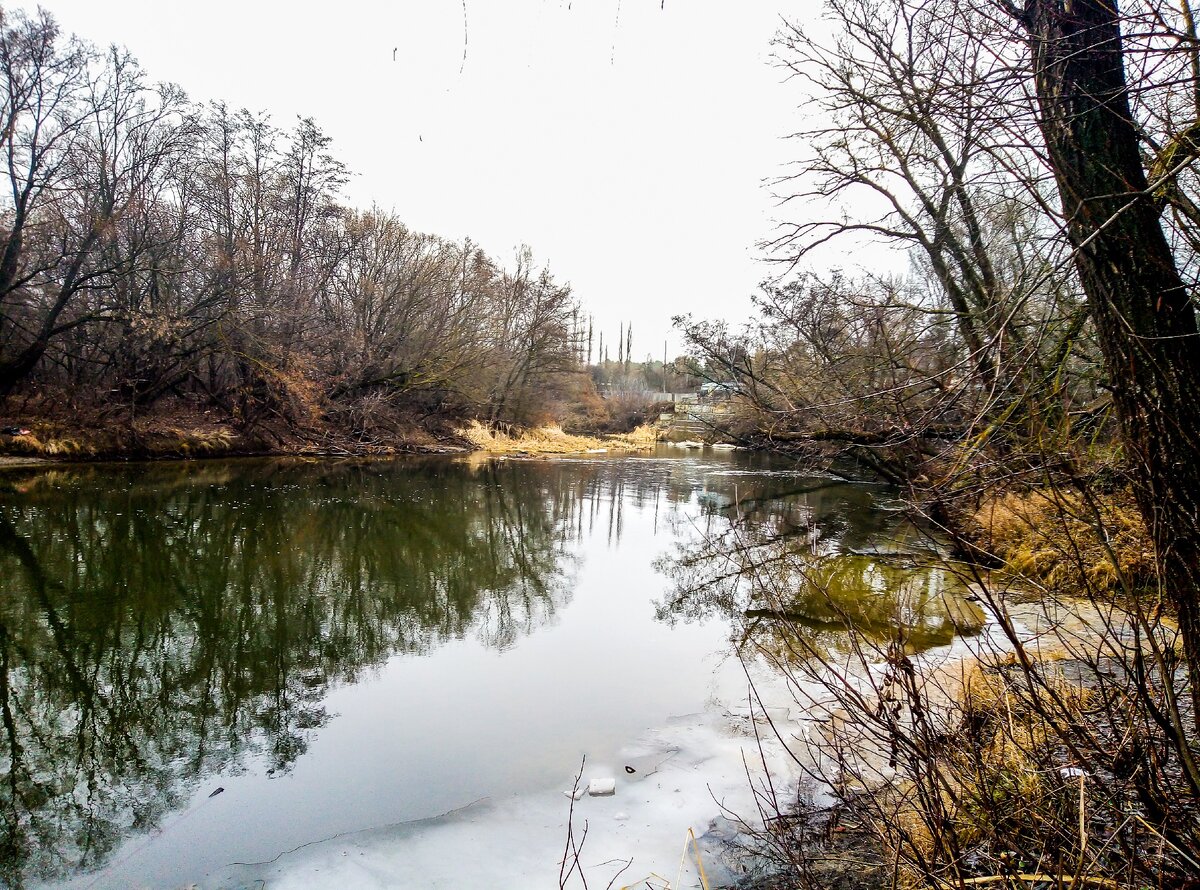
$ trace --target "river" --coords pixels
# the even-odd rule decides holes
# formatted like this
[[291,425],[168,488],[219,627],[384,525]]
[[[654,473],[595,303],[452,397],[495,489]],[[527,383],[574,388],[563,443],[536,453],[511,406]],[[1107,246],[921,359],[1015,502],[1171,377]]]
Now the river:
[[[787,462],[741,451],[692,451],[664,446],[652,455],[549,460],[425,459],[338,462],[279,459],[12,469],[0,473],[0,707],[2,718],[0,877],[11,887],[554,886],[571,801],[564,795],[586,754],[585,778],[605,773],[619,780],[616,797],[581,799],[576,815],[592,818],[595,855],[639,856],[627,879],[667,868],[649,837],[659,830],[672,846],[720,812],[710,795],[721,750],[737,758],[738,742],[705,715],[727,717],[740,669],[731,651],[746,604],[708,572],[727,531],[741,529],[840,558],[829,581],[864,623],[890,627],[899,613],[885,554],[921,547],[883,488],[806,474]],[[920,646],[943,645],[955,632],[936,596],[923,596],[898,619],[922,631]],[[672,726],[695,748],[662,735]]]

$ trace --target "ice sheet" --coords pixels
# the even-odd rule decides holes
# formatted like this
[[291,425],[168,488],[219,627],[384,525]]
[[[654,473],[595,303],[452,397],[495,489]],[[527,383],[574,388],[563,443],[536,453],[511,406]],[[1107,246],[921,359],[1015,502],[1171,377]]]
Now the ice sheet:
[[[557,886],[571,801],[561,793],[572,786],[574,775],[564,775],[562,786],[472,804],[440,817],[321,841],[283,855],[270,863],[231,866],[206,881],[204,886],[347,890],[351,888],[524,888]],[[717,834],[731,832],[727,823],[719,821],[723,809],[749,817],[756,810],[741,757],[759,762],[754,736],[745,734],[744,721],[710,712],[675,719],[622,751],[621,764],[588,764],[582,782],[594,775],[618,775],[616,795],[605,797],[584,797],[574,803],[575,838],[582,841],[580,860],[590,885],[604,887],[620,871],[616,886],[641,886],[646,878],[669,881],[672,887],[698,887],[694,849],[685,850],[690,828],[698,839],[715,827]],[[788,774],[787,758],[778,743],[767,743],[773,771]],[[722,864],[703,852],[709,878],[722,874]],[[622,767],[635,765],[630,775]]]
[[[718,673],[709,705],[703,712],[679,717],[631,742],[613,763],[587,763],[578,787],[582,788],[595,778],[617,777],[614,796],[569,798],[579,764],[562,764],[562,779],[556,785],[502,798],[477,801],[436,818],[364,831],[315,842],[265,863],[233,864],[204,880],[203,887],[285,890],[382,890],[386,888],[438,888],[511,890],[557,886],[572,805],[574,831],[589,886],[699,888],[696,847],[712,887],[733,879],[739,865],[724,841],[737,835],[740,818],[752,824],[758,817],[754,788],[767,774],[781,794],[793,793],[803,774],[796,761],[807,757],[803,740],[826,714],[821,705],[829,700],[818,684],[795,684],[760,666],[747,676],[735,661]],[[973,639],[962,638],[918,658],[924,669],[935,670],[981,652],[1006,647],[994,623]],[[689,829],[701,843],[689,846]],[[583,886],[575,876],[567,886]],[[750,705],[751,681],[756,699]]]

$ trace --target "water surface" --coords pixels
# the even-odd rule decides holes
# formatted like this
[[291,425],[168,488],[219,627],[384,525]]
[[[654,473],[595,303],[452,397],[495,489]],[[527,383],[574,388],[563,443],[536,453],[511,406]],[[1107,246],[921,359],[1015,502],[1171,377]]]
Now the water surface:
[[[895,592],[908,584],[932,590],[927,561],[899,567],[882,551],[915,545],[882,489],[807,475],[788,464],[748,453],[664,449],[652,456],[545,461],[424,459],[360,462],[267,460],[15,470],[0,474],[0,833],[0,877],[11,886],[179,887],[234,862],[263,862],[323,837],[433,817],[478,800],[560,785],[585,754],[601,761],[644,730],[707,705],[713,671],[727,658],[736,620],[751,607],[722,579],[704,575],[729,554],[721,538],[734,528],[756,536],[756,545],[799,542],[826,560],[832,586],[864,623],[922,628],[921,646],[946,641],[955,631],[936,595],[918,597],[897,610]],[[823,633],[830,619],[812,597],[795,614]]]

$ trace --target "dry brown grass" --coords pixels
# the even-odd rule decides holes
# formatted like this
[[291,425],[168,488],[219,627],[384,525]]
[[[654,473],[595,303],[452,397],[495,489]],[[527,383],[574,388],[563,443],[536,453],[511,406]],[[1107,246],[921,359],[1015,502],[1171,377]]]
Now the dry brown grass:
[[559,426],[547,426],[523,431],[514,436],[474,421],[458,432],[479,450],[491,454],[513,454],[536,455],[599,453],[610,452],[636,452],[652,449],[657,440],[657,429],[648,423],[629,433],[597,437],[566,434]]
[[[993,851],[1007,847],[1027,851],[1029,863],[1014,861],[1013,866],[1036,865],[1036,856],[1029,853],[1048,830],[1063,833],[1061,840],[1069,845],[1074,824],[1061,813],[1063,781],[1049,753],[1056,748],[1056,734],[1043,715],[1050,710],[1074,720],[1086,720],[1093,692],[1055,671],[1048,672],[1046,689],[1036,690],[1037,701],[1031,701],[1028,688],[1018,688],[1003,669],[969,660],[961,665],[962,685],[958,692],[956,731],[947,734],[945,747],[928,766],[940,773],[939,792],[948,824],[961,846]],[[891,789],[892,808],[878,826],[881,838],[894,857],[897,843],[912,846],[898,868],[896,885],[905,888],[928,886],[927,876],[910,863],[902,862],[916,853],[932,862],[938,858],[934,833],[944,830],[931,824],[928,806],[920,801],[913,784],[900,783]]]
[[116,455],[140,457],[193,457],[222,455],[231,452],[237,443],[237,436],[229,427],[212,424],[194,427],[170,426],[140,427],[133,429],[116,427],[88,430],[43,424],[27,435],[9,437],[0,446],[0,452],[6,455],[57,460],[87,460]]
[[237,438],[231,429],[218,427],[205,429],[184,429],[176,427],[166,431],[159,441],[149,443],[152,450],[161,453],[185,456],[206,456],[224,454],[228,452],[234,447]]
[[1011,570],[1055,590],[1067,592],[1106,591],[1122,588],[1122,579],[1137,587],[1155,576],[1153,546],[1139,512],[1129,492],[1119,492],[1093,503],[1072,492],[1037,490],[1022,493],[1010,492],[987,500],[974,516],[983,530],[982,545],[1004,561]]
[[9,454],[36,457],[67,459],[75,457],[83,458],[94,456],[95,450],[77,438],[65,435],[57,435],[52,432],[44,431],[40,433],[32,432],[26,435],[13,436],[7,441],[5,451]]

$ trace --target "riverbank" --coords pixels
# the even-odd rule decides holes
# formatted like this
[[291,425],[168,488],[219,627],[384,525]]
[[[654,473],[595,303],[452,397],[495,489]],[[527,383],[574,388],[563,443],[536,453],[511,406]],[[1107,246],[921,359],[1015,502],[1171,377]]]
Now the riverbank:
[[0,467],[34,465],[41,463],[111,460],[162,460],[251,456],[385,456],[409,454],[457,454],[474,452],[505,455],[563,455],[593,453],[625,453],[649,450],[656,443],[656,430],[650,424],[629,432],[594,436],[571,435],[554,425],[522,430],[503,431],[472,420],[466,423],[450,417],[393,418],[387,429],[369,437],[353,434],[330,423],[314,420],[304,424],[259,424],[247,430],[208,411],[175,411],[138,418],[115,420],[101,411],[71,412],[69,419],[35,417],[10,411],[0,413],[0,429],[26,430],[17,434],[0,434]]
[[367,435],[315,417],[299,422],[278,419],[245,426],[218,412],[181,403],[131,419],[126,412],[92,408],[34,406],[34,410],[20,410],[14,405],[0,406],[0,430],[10,430],[0,434],[0,467],[66,461],[131,460],[161,460],[250,456],[373,456],[478,453],[521,456],[640,452],[653,448],[658,437],[654,424],[645,424],[630,431],[587,435],[571,435],[555,424],[531,428],[499,427],[447,415],[392,412]]
[[46,465],[52,462],[35,457],[7,456],[0,454],[0,469],[12,467],[26,467]]
[[387,425],[369,436],[349,430],[321,417],[306,418],[301,422],[277,418],[250,425],[240,424],[222,412],[179,402],[141,416],[95,407],[54,406],[36,405],[26,411],[11,403],[0,409],[0,438],[0,458],[7,462],[35,459],[46,461],[155,460],[249,456],[377,456],[418,453],[457,453],[471,450],[471,444],[458,435],[452,420],[401,414],[391,416]]
[[[1115,604],[1071,597],[1032,597],[1027,591],[994,589],[988,595],[988,625],[975,637],[960,637],[947,647],[896,661],[893,653],[865,648],[865,660],[817,660],[814,667],[780,663],[789,688],[783,697],[758,691],[763,712],[781,711],[796,690],[816,689],[800,706],[816,729],[800,732],[790,721],[783,735],[797,740],[812,765],[804,772],[824,783],[825,794],[797,795],[798,804],[769,811],[760,842],[785,874],[817,876],[819,886],[842,888],[944,886],[952,879],[970,884],[1002,883],[1028,890],[1069,882],[1114,888],[1128,861],[1112,849],[1122,840],[1147,849],[1165,830],[1144,821],[1129,829],[1130,795],[1162,792],[1123,771],[1136,714],[1164,680],[1161,664],[1147,668],[1141,650],[1178,651],[1178,636],[1170,621],[1147,622]],[[1168,752],[1154,781],[1183,782],[1179,765]],[[1177,661],[1167,659],[1168,686],[1182,682]],[[1172,730],[1188,735],[1176,715]],[[950,855],[952,864],[942,867],[937,858]]]
[[1000,563],[1009,576],[1049,591],[1079,595],[1123,595],[1127,588],[1151,588],[1156,580],[1154,545],[1128,486],[1105,491],[1084,491],[1047,487],[1000,492],[985,499],[963,525],[975,556]]

